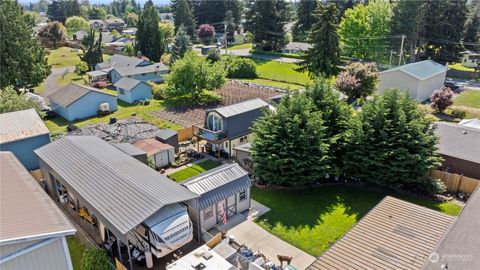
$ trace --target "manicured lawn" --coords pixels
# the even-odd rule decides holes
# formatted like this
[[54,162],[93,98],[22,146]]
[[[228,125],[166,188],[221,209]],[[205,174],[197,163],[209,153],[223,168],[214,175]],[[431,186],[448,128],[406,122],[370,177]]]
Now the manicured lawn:
[[72,51],[72,48],[66,47],[58,47],[60,48],[48,50],[51,52],[48,56],[48,64],[52,66],[52,68],[74,66],[80,62],[79,53],[81,51],[75,51],[77,52]]
[[469,71],[474,72],[474,68],[465,67],[460,64],[461,63],[457,63],[455,64],[451,64],[447,67],[454,69],[464,71]]
[[80,270],[81,268],[81,259],[83,255],[83,254],[87,247],[82,243],[81,242],[77,236],[68,236],[67,238],[67,242],[74,270]]
[[[266,190],[252,187],[252,198],[272,209],[257,219],[257,223],[271,233],[314,256],[318,256],[344,234],[370,210],[388,194],[370,191],[350,187],[338,186],[331,186],[299,191]],[[458,215],[462,207],[452,202],[440,203],[410,196],[401,195],[396,197],[452,215]]]
[[182,181],[199,174],[219,166],[221,165],[220,163],[209,159],[209,160],[204,161],[197,164],[195,164],[190,167],[181,170],[176,172],[169,175],[169,177],[177,182],[178,182]]
[[132,113],[136,113],[137,117],[139,117],[159,127],[163,128],[167,128],[175,130],[182,128],[179,125],[159,119],[153,116],[152,113],[153,112],[164,108],[163,102],[158,100],[151,100],[150,105],[139,105],[129,104],[122,101],[118,99],[118,110],[111,114],[104,116],[98,117],[94,117],[78,121],[70,122],[60,117],[50,120],[46,120],[45,123],[48,129],[52,132],[66,132],[66,127],[70,124],[74,124],[80,127],[91,124],[104,123],[108,123],[110,117],[116,117],[117,120],[124,119],[131,117]]
[[63,86],[71,82],[74,82],[79,84],[83,84],[88,83],[88,76],[86,75],[80,75],[74,72],[70,72],[72,73],[67,73],[65,76],[61,75],[60,74],[57,78],[57,81],[60,86]]
[[255,83],[261,85],[270,86],[287,90],[297,90],[302,88],[306,88],[302,85],[295,84],[289,83],[281,82],[265,79],[240,79],[238,80]]
[[476,108],[480,108],[480,91],[472,90],[468,90],[455,97],[454,101],[454,105],[461,106],[471,107]]
[[229,47],[228,46],[228,50],[232,50],[247,49],[252,49],[252,44],[250,43],[245,43],[247,44],[242,44],[236,45]]
[[260,78],[282,82],[304,85],[311,81],[311,80],[306,72],[300,72],[295,70],[299,66],[294,63],[281,63],[277,61],[273,60],[267,60],[253,59],[257,64],[257,71]]

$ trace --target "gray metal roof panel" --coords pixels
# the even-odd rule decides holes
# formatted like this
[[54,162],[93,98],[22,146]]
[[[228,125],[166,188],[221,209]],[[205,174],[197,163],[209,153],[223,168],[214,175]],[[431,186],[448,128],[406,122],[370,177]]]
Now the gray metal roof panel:
[[139,84],[144,82],[138,80],[126,77],[123,77],[113,85],[116,87],[118,87],[128,91],[132,90],[135,87]]
[[141,59],[136,57],[131,57],[118,54],[114,54],[111,58],[106,61],[103,62],[98,64],[98,65],[101,69],[106,68],[110,68],[114,67],[118,68],[125,67],[134,67],[145,61],[145,59]]
[[38,156],[43,160],[65,181],[81,196],[111,223],[119,231],[124,234],[129,231],[166,205],[193,199],[197,197],[194,193],[162,175],[139,161],[97,137],[91,136],[68,136],[35,150]]
[[438,147],[438,153],[445,155],[474,162],[480,164],[480,129],[465,127],[454,123],[440,122],[435,122],[436,127],[435,132],[439,138]]
[[161,130],[157,131],[155,136],[162,139],[167,139],[172,137],[178,134],[176,131],[168,129],[159,129]]
[[25,110],[11,112],[0,114],[0,143],[6,143],[15,141],[31,137],[47,134],[49,133],[49,131],[37,113],[34,109],[29,109]]
[[132,156],[144,155],[148,154],[146,152],[130,143],[117,143],[119,144],[114,144],[112,145],[119,149],[123,152]]
[[225,117],[230,117],[242,114],[253,110],[257,110],[266,107],[268,107],[268,103],[267,103],[261,99],[258,98],[254,99],[242,102],[228,106],[212,109],[208,111],[214,111],[220,114]]
[[423,80],[431,77],[440,73],[448,71],[448,67],[435,62],[431,60],[426,60],[399,66],[382,72],[388,72],[395,71],[399,70],[408,74],[418,79]]
[[50,100],[63,107],[67,107],[82,97],[89,93],[93,91],[98,93],[115,97],[115,95],[105,92],[99,89],[87,86],[74,83],[70,83],[58,89],[47,97],[50,99]]

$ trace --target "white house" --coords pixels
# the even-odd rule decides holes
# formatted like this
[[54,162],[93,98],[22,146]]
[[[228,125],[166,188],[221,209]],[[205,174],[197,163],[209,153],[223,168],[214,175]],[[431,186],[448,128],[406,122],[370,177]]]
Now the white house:
[[480,63],[480,53],[476,53],[471,51],[462,51],[464,52],[460,52],[461,61],[461,65],[465,67],[473,68],[477,67]]
[[433,92],[433,91],[442,87],[444,83],[448,67],[442,65],[431,60],[427,60],[399,66],[382,72],[380,72],[380,78],[378,88],[378,93],[381,94],[387,89],[395,88],[405,90],[409,92],[410,96],[418,101],[423,101],[428,99]]

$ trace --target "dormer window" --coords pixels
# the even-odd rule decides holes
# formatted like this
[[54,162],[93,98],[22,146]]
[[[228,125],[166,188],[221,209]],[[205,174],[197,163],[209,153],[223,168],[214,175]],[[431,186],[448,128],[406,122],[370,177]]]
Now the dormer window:
[[215,112],[212,112],[208,114],[207,119],[207,128],[212,131],[219,131],[223,130],[223,118]]

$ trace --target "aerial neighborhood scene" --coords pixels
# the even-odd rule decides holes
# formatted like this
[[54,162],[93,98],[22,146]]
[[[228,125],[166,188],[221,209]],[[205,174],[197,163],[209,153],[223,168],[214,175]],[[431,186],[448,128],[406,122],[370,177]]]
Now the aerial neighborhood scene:
[[286,270],[363,269],[480,270],[480,2],[476,0],[0,0],[0,270],[206,270]]

